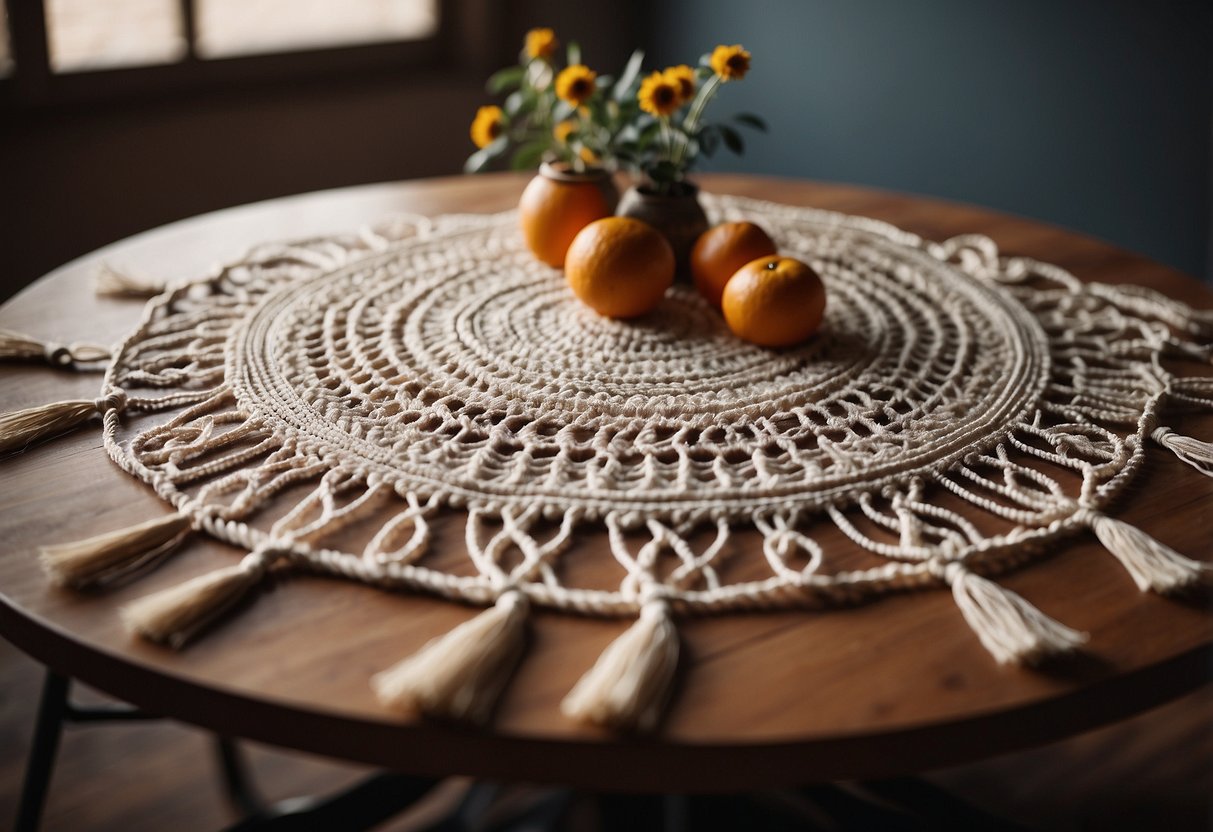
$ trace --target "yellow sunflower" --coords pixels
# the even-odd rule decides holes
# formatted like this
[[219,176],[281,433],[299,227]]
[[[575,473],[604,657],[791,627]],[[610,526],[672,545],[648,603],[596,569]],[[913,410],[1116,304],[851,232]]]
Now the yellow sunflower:
[[528,31],[525,38],[525,52],[529,58],[550,61],[559,43],[552,28],[536,28]]
[[561,144],[566,144],[570,135],[578,129],[578,124],[570,120],[565,120],[556,124],[553,129],[553,135],[557,142]]
[[730,46],[718,45],[714,50],[710,59],[710,64],[715,73],[724,81],[744,78],[750,67],[751,54],[738,44]]
[[666,69],[663,74],[673,83],[677,86],[681,103],[686,103],[693,98],[696,88],[695,71],[689,65],[678,65]]
[[505,121],[502,109],[495,105],[479,107],[470,129],[470,135],[473,142],[478,148],[484,148],[501,135],[505,126]]
[[579,107],[585,103],[595,93],[597,74],[584,65],[576,64],[568,67],[561,71],[556,80],[555,84],[556,92],[559,98]]
[[670,78],[663,72],[654,72],[644,79],[638,93],[638,98],[641,109],[656,116],[663,117],[670,115],[681,105],[680,89],[677,81]]

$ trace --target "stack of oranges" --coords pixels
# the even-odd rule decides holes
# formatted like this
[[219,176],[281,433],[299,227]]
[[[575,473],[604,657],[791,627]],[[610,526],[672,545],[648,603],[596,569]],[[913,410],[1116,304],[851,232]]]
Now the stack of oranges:
[[[826,297],[821,279],[805,262],[779,255],[775,244],[763,229],[751,222],[729,222],[710,229],[697,240],[690,257],[690,271],[697,289],[710,304],[721,310],[731,331],[742,339],[764,347],[787,347],[805,340],[817,330],[823,317]],[[566,279],[575,296],[599,314],[613,318],[630,318],[645,314],[659,304],[675,277],[675,254],[665,237],[649,224],[629,217],[609,216],[589,222],[572,236],[571,243],[556,241],[558,252],[540,251],[527,234],[527,242],[540,259],[558,266],[563,263]]]

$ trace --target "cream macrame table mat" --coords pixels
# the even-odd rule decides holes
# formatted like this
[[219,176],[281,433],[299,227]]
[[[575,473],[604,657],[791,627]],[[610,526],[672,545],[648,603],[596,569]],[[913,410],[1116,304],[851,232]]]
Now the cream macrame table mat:
[[[202,280],[160,288],[136,329],[115,349],[99,400],[61,403],[6,417],[0,427],[10,448],[102,415],[106,449],[117,464],[153,488],[177,513],[114,534],[42,550],[51,578],[72,587],[124,579],[158,560],[192,532],[206,533],[250,552],[240,563],[137,602],[122,612],[134,632],[178,647],[252,591],[269,570],[302,569],[404,591],[429,593],[489,609],[373,680],[383,701],[429,713],[483,720],[524,651],[527,612],[534,604],[573,614],[637,618],[567,696],[565,713],[612,727],[645,729],[657,723],[678,657],[677,615],[855,604],[890,593],[950,586],[963,618],[998,661],[1030,663],[1080,647],[1085,639],[991,579],[1046,552],[1063,536],[1090,528],[1144,591],[1175,592],[1203,578],[1208,569],[1109,515],[1153,443],[1213,475],[1213,445],[1169,431],[1165,417],[1178,408],[1213,408],[1213,382],[1192,370],[1213,356],[1213,318],[1147,289],[1082,283],[1054,265],[1000,254],[985,236],[931,242],[871,219],[729,197],[704,197],[713,220],[751,219],[768,229],[783,252],[810,262],[827,283],[828,305],[822,331],[802,347],[774,352],[741,343],[691,288],[676,286],[656,311],[634,322],[602,319],[573,299],[560,273],[535,261],[522,246],[514,214],[402,218],[356,235],[265,246]],[[578,586],[561,565],[591,529],[605,529],[619,572],[617,587]],[[449,509],[466,514],[466,568],[449,572],[429,562],[429,519]],[[840,570],[820,540],[824,529],[838,529],[872,560],[868,568]],[[356,551],[339,544],[343,530],[368,523],[374,533]],[[55,363],[99,360],[96,349],[59,347]],[[103,291],[138,294],[140,286],[108,273]],[[734,546],[738,528],[757,529],[762,547]],[[758,579],[733,580],[723,566],[741,560]],[[9,355],[43,347],[10,335]]]

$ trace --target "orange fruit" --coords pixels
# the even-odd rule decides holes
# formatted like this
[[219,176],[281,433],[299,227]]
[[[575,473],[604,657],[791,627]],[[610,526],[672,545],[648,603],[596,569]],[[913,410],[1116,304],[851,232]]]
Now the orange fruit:
[[567,251],[576,234],[593,221],[610,216],[614,209],[602,184],[594,181],[576,181],[572,175],[558,180],[541,174],[534,177],[524,190],[519,203],[519,216],[522,233],[527,246],[538,259],[547,264],[559,268],[564,264]]
[[703,233],[697,240],[691,253],[690,268],[695,285],[701,295],[716,307],[720,308],[722,295],[726,284],[736,271],[744,265],[757,258],[777,254],[777,248],[770,236],[759,226],[750,222],[729,222],[714,227]]
[[673,251],[665,236],[643,221],[625,217],[610,217],[590,223],[577,234],[568,250],[565,266],[566,278],[573,292],[580,300],[600,314],[612,318],[629,318],[644,314],[659,303],[674,279],[675,259]]
[[792,258],[766,255],[747,263],[732,276],[725,287],[722,299],[722,310],[727,324],[733,333],[747,341],[766,347],[790,346],[804,340],[816,331],[822,320],[826,302],[825,288],[819,276],[807,264]]

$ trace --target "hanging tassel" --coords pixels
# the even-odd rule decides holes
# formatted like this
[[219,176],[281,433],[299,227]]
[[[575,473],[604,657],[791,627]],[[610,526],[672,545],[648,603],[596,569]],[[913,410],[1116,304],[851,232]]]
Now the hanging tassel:
[[612,729],[649,731],[656,727],[669,695],[679,656],[679,638],[666,601],[656,601],[645,604],[636,623],[607,647],[593,667],[582,677],[562,703],[562,712],[568,717]]
[[239,602],[259,581],[267,569],[267,562],[261,553],[253,553],[234,566],[222,568],[137,600],[123,607],[119,614],[128,630],[154,642],[165,644],[177,649]]
[[81,425],[102,412],[97,401],[91,400],[71,400],[58,402],[0,415],[0,453],[22,449],[41,439],[61,434]]
[[56,367],[69,367],[76,363],[88,363],[108,360],[111,356],[109,350],[103,347],[85,344],[62,345],[43,341],[24,334],[8,330],[0,329],[0,360],[42,361]]
[[372,685],[381,703],[396,710],[417,711],[427,715],[476,722],[485,721],[522,655],[525,642],[529,603],[525,594],[511,589],[500,596],[494,606],[445,634],[430,641],[410,657],[373,677]]
[[139,278],[116,270],[108,264],[104,263],[100,266],[94,285],[95,295],[107,297],[134,298],[148,298],[153,297],[165,291],[165,284]]
[[40,547],[39,561],[51,581],[57,585],[79,588],[107,581],[138,568],[175,547],[191,530],[190,518],[186,514],[176,513],[134,526],[66,544]]
[[1177,458],[1191,466],[1207,476],[1213,477],[1213,444],[1183,435],[1177,434],[1167,427],[1159,427],[1151,434],[1153,439],[1161,445],[1171,451]]
[[1019,595],[953,562],[944,567],[944,577],[951,585],[955,601],[962,614],[985,648],[1002,664],[1035,664],[1044,659],[1073,651],[1087,641],[1087,634],[1072,629],[1049,617]]
[[1093,530],[1103,546],[1116,557],[1130,574],[1141,591],[1151,590],[1163,594],[1180,591],[1196,584],[1211,574],[1209,565],[1185,557],[1136,527],[1122,521],[1088,510],[1084,519]]
[[0,329],[0,359],[42,360],[46,355],[46,345],[42,342],[29,336],[8,330]]

